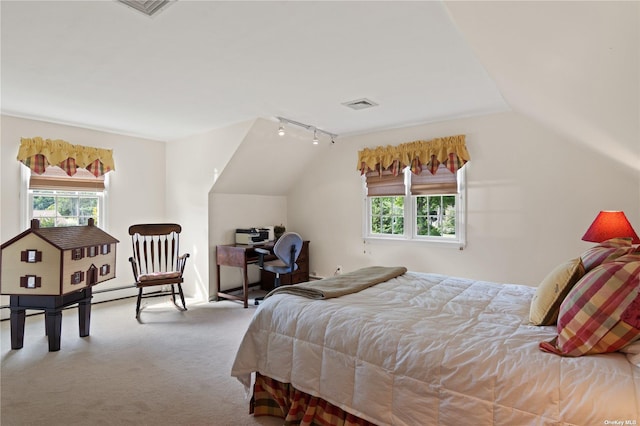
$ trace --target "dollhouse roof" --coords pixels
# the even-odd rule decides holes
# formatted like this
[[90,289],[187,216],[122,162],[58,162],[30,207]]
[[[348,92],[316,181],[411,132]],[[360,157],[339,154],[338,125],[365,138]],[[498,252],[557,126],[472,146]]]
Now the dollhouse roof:
[[27,235],[32,233],[37,235],[54,246],[62,250],[66,250],[102,244],[118,243],[118,240],[94,225],[94,221],[90,218],[88,226],[49,227],[45,228],[40,228],[37,220],[32,221],[32,227],[8,241],[1,246],[2,249]]

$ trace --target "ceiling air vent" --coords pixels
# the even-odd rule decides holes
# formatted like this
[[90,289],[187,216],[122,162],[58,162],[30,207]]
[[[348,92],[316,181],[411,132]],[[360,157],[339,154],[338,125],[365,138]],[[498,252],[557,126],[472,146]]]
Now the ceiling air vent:
[[356,100],[347,102],[341,104],[355,110],[360,110],[373,107],[378,106],[378,104],[368,99],[364,98]]
[[130,7],[149,16],[152,16],[162,10],[171,3],[177,0],[117,0],[117,1]]

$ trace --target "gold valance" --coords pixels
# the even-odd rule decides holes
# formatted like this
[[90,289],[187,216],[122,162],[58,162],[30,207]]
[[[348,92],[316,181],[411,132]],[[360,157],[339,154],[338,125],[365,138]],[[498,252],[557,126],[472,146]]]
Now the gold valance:
[[74,175],[78,167],[86,169],[97,177],[115,169],[112,153],[112,150],[78,145],[74,145],[68,142],[61,140],[56,140],[44,139],[40,137],[32,138],[21,138],[21,143],[18,154],[17,159],[27,166],[34,172],[41,175],[49,165],[59,166],[70,176]]
[[358,169],[364,174],[370,171],[376,171],[380,173],[384,170],[390,170],[395,176],[406,167],[410,167],[413,173],[418,174],[426,167],[432,174],[436,172],[442,162],[453,174],[466,163],[470,158],[465,141],[465,135],[457,135],[442,138],[438,138],[427,141],[417,141],[405,143],[395,146],[381,146],[374,148],[365,148],[358,153]]

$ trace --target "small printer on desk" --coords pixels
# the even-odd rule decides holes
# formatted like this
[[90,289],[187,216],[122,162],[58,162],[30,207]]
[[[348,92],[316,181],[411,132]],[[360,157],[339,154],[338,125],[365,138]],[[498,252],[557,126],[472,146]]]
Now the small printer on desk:
[[236,244],[251,245],[266,243],[269,237],[269,230],[260,228],[248,228],[244,229],[236,229],[235,240],[236,240]]

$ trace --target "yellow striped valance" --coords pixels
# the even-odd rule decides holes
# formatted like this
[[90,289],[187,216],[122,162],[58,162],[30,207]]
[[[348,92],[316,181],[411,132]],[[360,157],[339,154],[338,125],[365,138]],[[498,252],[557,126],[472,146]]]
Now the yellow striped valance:
[[374,148],[365,148],[358,153],[358,168],[362,174],[373,171],[380,173],[384,170],[390,170],[395,176],[406,167],[410,167],[413,173],[418,174],[425,168],[434,174],[442,162],[453,174],[466,163],[470,158],[465,141],[465,135],[457,135],[442,138],[438,138],[426,141],[417,141],[405,143],[395,146],[381,146]]
[[36,137],[32,138],[22,138],[17,159],[27,166],[35,173],[42,174],[49,165],[60,166],[70,177],[75,174],[77,168],[84,168],[97,177],[115,169],[112,150],[71,144],[62,140],[53,140]]

